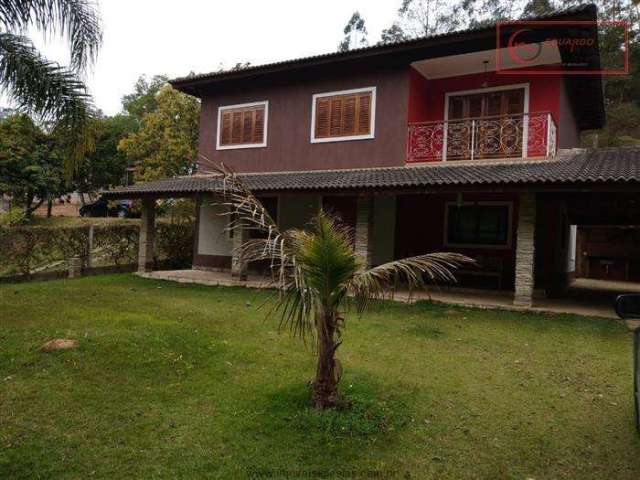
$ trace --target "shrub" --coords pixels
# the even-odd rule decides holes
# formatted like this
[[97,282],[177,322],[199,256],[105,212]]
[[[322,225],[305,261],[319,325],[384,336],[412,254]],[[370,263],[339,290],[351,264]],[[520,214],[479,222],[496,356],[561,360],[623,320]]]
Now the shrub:
[[192,262],[192,258],[194,239],[194,224],[190,221],[182,222],[158,222],[156,225],[156,263],[158,259],[167,259],[170,268],[175,268],[189,266]]
[[7,269],[7,273],[13,273],[17,271],[23,274],[29,274],[33,268],[47,259],[48,246],[51,242],[51,236],[47,229],[32,227],[2,227],[0,230],[0,264],[5,265]]
[[[17,272],[27,275],[36,268],[58,261],[77,257],[81,258],[84,266],[88,265],[90,226],[58,227],[0,226],[0,275],[12,274]],[[135,224],[107,225],[94,226],[93,247],[95,256],[108,261],[100,263],[120,266],[136,262],[138,252],[139,226]],[[163,260],[172,269],[191,265],[194,236],[194,222],[186,220],[169,222],[162,221],[156,222],[156,252],[155,261]]]
[[114,225],[112,226],[96,227],[94,230],[94,248],[99,248],[110,261],[115,265],[122,265],[136,262],[137,257],[139,234],[139,227],[136,225]]
[[82,226],[80,227],[71,227],[53,228],[47,229],[50,231],[52,239],[52,254],[59,259],[69,259],[75,257],[81,258],[83,265],[87,266],[89,255],[89,226]]

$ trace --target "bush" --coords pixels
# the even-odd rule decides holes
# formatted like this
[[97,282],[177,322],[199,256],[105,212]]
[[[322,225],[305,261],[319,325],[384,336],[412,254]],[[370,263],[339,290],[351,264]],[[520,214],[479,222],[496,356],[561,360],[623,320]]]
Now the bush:
[[171,223],[159,222],[156,225],[156,255],[155,262],[159,259],[167,259],[169,268],[176,268],[190,266],[193,258],[194,232],[194,224],[190,221],[172,222]]
[[[0,226],[0,275],[19,273],[27,275],[36,268],[58,261],[77,257],[81,258],[84,266],[88,265],[90,226],[58,227]],[[134,224],[106,225],[94,226],[93,255],[100,263],[118,266],[135,263],[137,259],[139,235],[139,226]],[[160,222],[156,223],[156,249],[155,262],[164,261],[170,269],[191,266],[194,237],[194,222],[188,221]]]
[[46,229],[50,232],[52,240],[52,255],[58,259],[63,259],[67,260],[74,257],[81,258],[83,266],[87,266],[89,255],[89,226],[82,226],[80,227],[72,227],[52,228]]
[[94,248],[100,248],[113,265],[124,265],[136,262],[138,250],[139,228],[137,225],[112,225],[114,226],[96,227],[94,230]]
[[47,259],[47,252],[51,243],[51,233],[46,229],[31,227],[0,227],[0,264],[6,267],[5,275],[18,272],[24,274],[29,274],[33,268]]
[[4,213],[0,213],[0,227],[6,227],[15,225],[19,225],[25,223],[26,219],[25,219],[23,210],[19,208],[13,207],[8,211]]

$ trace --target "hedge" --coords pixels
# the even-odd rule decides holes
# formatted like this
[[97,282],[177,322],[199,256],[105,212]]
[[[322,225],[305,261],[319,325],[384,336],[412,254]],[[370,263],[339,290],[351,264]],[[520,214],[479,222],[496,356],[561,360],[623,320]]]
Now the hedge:
[[[84,267],[88,266],[90,254],[90,226],[58,227],[37,227],[20,226],[16,227],[0,227],[0,275],[22,274],[29,275],[37,269],[41,269],[49,264],[60,263],[59,268],[66,269],[68,260],[74,257],[82,258]],[[94,264],[122,266],[136,262],[138,249],[139,225],[93,225],[93,251],[91,252]],[[154,260],[174,268],[191,265],[194,227],[192,222],[168,223],[160,221],[156,225],[156,248]]]

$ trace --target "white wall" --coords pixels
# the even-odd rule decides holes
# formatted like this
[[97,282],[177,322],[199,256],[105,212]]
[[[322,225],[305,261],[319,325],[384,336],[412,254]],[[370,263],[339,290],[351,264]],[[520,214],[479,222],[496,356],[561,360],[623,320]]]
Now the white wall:
[[219,215],[224,211],[224,207],[217,205],[212,205],[213,200],[210,198],[203,198],[199,214],[198,249],[197,254],[204,255],[231,256],[232,247],[232,243],[224,229],[228,222],[228,217],[224,215]]

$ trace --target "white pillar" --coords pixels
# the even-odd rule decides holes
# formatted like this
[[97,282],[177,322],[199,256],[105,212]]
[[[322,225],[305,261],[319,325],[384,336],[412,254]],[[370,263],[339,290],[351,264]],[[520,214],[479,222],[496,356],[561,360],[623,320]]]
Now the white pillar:
[[355,252],[360,257],[363,262],[363,268],[368,270],[372,265],[372,255],[373,251],[372,247],[373,231],[373,199],[371,195],[359,195],[357,201],[357,207],[355,233]]
[[155,224],[155,199],[144,199],[142,203],[140,228],[139,237],[138,272],[142,273],[152,271],[153,267],[154,246]]
[[520,193],[519,202],[516,250],[515,277],[515,291],[513,303],[517,306],[530,307],[532,303],[534,284],[535,240],[536,206],[536,197],[534,193]]
[[231,269],[232,277],[245,282],[247,279],[247,265],[241,258],[239,252],[240,248],[248,239],[248,230],[241,228],[233,229]]

